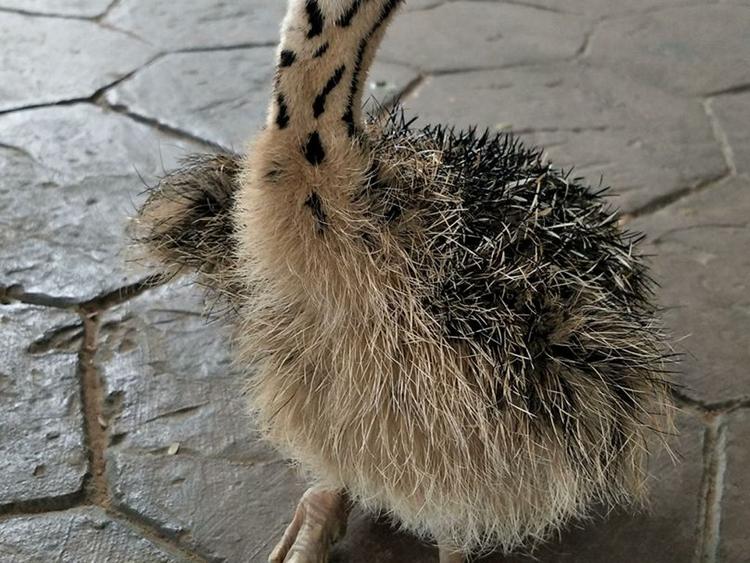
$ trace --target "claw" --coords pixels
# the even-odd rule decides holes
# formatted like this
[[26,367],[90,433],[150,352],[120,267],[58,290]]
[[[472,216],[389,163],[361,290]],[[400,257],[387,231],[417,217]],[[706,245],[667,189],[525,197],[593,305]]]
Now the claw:
[[269,557],[269,563],[327,563],[330,547],[345,534],[348,511],[342,492],[313,487],[304,494],[295,511],[292,521],[286,529],[282,538]]

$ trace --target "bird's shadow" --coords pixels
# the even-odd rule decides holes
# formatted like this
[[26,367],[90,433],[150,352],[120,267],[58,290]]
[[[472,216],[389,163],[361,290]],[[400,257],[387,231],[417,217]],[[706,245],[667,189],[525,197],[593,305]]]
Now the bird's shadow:
[[[645,513],[634,514],[623,511],[606,512],[602,507],[591,519],[570,523],[547,542],[538,546],[529,553],[508,555],[498,553],[472,559],[471,563],[573,563],[603,561],[605,557],[608,563],[620,563],[644,560],[633,554],[640,552],[639,545],[653,550],[655,537],[667,549],[671,543],[679,541],[665,524]],[[373,517],[356,510],[351,516],[346,537],[334,547],[330,559],[330,563],[437,563],[438,553],[436,548],[409,535],[395,530],[387,519]]]

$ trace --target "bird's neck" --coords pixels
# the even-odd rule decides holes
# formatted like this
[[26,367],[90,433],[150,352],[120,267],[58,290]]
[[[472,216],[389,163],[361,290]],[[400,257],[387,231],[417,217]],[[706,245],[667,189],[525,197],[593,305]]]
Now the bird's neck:
[[363,90],[369,69],[384,32],[394,13],[403,0],[289,0],[288,11],[282,26],[282,38],[278,53],[278,70],[268,121],[269,128],[294,132],[298,138],[308,140],[310,146],[305,146],[306,155],[313,165],[324,156],[326,142],[332,142],[324,137],[346,138],[355,136],[362,126],[361,107]]

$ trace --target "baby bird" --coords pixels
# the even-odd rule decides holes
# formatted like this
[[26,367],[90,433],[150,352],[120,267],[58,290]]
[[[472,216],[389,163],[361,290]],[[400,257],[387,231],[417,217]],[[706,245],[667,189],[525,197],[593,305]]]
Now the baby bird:
[[545,163],[538,152],[509,135],[456,131],[438,126],[415,129],[397,110],[382,122],[363,122],[361,105],[363,89],[376,49],[401,0],[288,0],[268,121],[244,158],[232,154],[194,157],[156,186],[139,214],[140,237],[169,273],[192,268],[206,286],[226,297],[236,332],[239,364],[247,367],[253,411],[267,439],[306,471],[314,485],[304,496],[286,533],[270,556],[272,563],[326,561],[331,545],[344,533],[350,505],[389,515],[398,526],[440,545],[440,561],[452,562],[485,550],[511,551],[540,540],[596,503],[632,503],[643,499],[647,456],[654,437],[670,428],[671,394],[664,340],[652,301],[652,282],[636,247],[641,237],[623,230],[601,194]]

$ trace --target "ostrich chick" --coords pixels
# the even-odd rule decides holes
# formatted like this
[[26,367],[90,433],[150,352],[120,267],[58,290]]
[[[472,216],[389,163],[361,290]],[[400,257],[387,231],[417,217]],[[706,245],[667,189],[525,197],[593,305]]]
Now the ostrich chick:
[[623,231],[601,195],[543,162],[538,151],[526,148],[512,137],[432,127],[416,130],[397,111],[379,123],[364,123],[361,114],[362,89],[377,46],[401,0],[290,0],[284,26],[268,123],[243,159],[232,155],[194,157],[156,186],[140,213],[141,237],[171,272],[188,267],[231,302],[240,365],[248,367],[253,409],[267,439],[305,470],[316,485],[302,498],[291,524],[269,559],[275,563],[324,561],[333,542],[344,533],[349,504],[388,514],[400,527],[439,544],[441,560],[452,561],[489,549],[509,551],[541,540],[571,517],[582,516],[593,503],[629,503],[643,499],[646,456],[655,433],[670,428],[670,384],[665,374],[665,347],[651,299],[651,281],[635,247],[640,237]]

